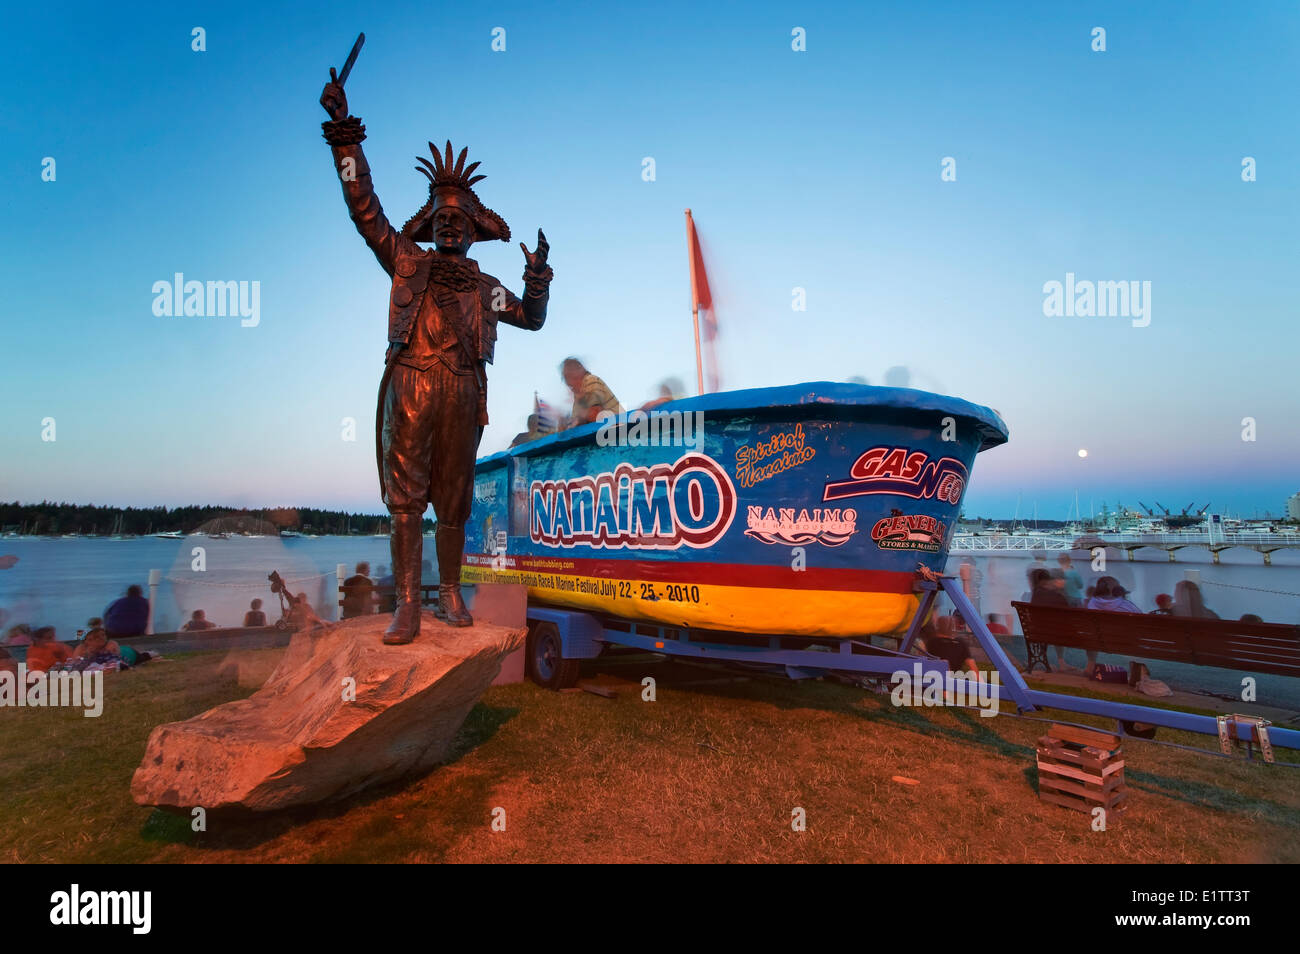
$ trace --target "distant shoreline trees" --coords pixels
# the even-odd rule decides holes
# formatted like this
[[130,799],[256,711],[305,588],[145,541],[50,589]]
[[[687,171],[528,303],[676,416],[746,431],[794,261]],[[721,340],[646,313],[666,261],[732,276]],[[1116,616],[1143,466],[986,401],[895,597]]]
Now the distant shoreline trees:
[[[0,502],[0,532],[34,535],[140,536],[165,532],[247,533],[272,535],[284,531],[329,535],[360,535],[383,534],[389,531],[389,514],[363,514],[313,508],[274,507],[257,509],[191,505],[176,508],[158,507],[143,508],[103,506],[43,501],[37,505],[14,502]],[[434,520],[425,518],[425,529],[432,529]]]

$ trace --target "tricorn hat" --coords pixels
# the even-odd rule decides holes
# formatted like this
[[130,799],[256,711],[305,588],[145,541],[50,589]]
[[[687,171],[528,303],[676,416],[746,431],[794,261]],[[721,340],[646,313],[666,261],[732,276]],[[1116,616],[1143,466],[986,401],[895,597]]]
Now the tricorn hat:
[[453,206],[465,212],[474,224],[474,241],[497,240],[508,241],[511,236],[509,226],[499,215],[484,205],[472,189],[473,184],[483,179],[484,175],[470,176],[481,163],[475,162],[466,167],[467,148],[463,148],[453,162],[453,146],[447,141],[444,156],[430,141],[429,146],[433,160],[416,157],[422,165],[414,167],[430,180],[430,194],[428,202],[403,226],[402,234],[414,242],[433,242],[432,217],[434,211],[444,206]]

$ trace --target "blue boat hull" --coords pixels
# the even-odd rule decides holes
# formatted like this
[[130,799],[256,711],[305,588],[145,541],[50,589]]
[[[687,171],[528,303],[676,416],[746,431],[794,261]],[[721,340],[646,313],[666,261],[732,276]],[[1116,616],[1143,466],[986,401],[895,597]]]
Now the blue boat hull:
[[477,463],[473,517],[467,531],[464,579],[470,582],[523,582],[536,601],[668,624],[737,632],[841,637],[903,632],[919,604],[912,590],[918,564],[941,572],[976,454],[1006,441],[1006,427],[993,410],[921,391],[821,382],[808,384],[714,394],[674,402],[647,416],[636,413],[567,431],[482,459]]

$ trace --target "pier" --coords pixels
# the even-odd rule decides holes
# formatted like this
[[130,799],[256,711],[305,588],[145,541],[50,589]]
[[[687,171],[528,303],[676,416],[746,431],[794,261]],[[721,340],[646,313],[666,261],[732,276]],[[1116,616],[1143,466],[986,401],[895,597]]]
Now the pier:
[[1146,548],[1165,550],[1170,562],[1176,562],[1177,551],[1190,547],[1199,547],[1209,551],[1215,564],[1219,564],[1221,552],[1234,547],[1249,548],[1261,553],[1265,565],[1272,565],[1272,554],[1279,550],[1300,549],[1300,532],[1252,532],[1230,533],[1211,531],[1150,534],[1128,533],[1092,533],[1072,534],[1050,533],[981,534],[960,533],[954,534],[950,553],[1090,550],[1098,546],[1123,550],[1128,560],[1133,561],[1138,550]]

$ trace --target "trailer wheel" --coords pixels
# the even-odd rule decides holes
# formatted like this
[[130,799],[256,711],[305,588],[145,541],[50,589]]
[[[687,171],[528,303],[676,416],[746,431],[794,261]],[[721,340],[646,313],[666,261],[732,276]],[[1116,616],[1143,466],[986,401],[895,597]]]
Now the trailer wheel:
[[530,626],[526,646],[526,660],[529,677],[540,686],[557,691],[575,685],[579,675],[580,661],[576,659],[565,659],[561,653],[562,644],[557,627],[552,622],[540,621]]

